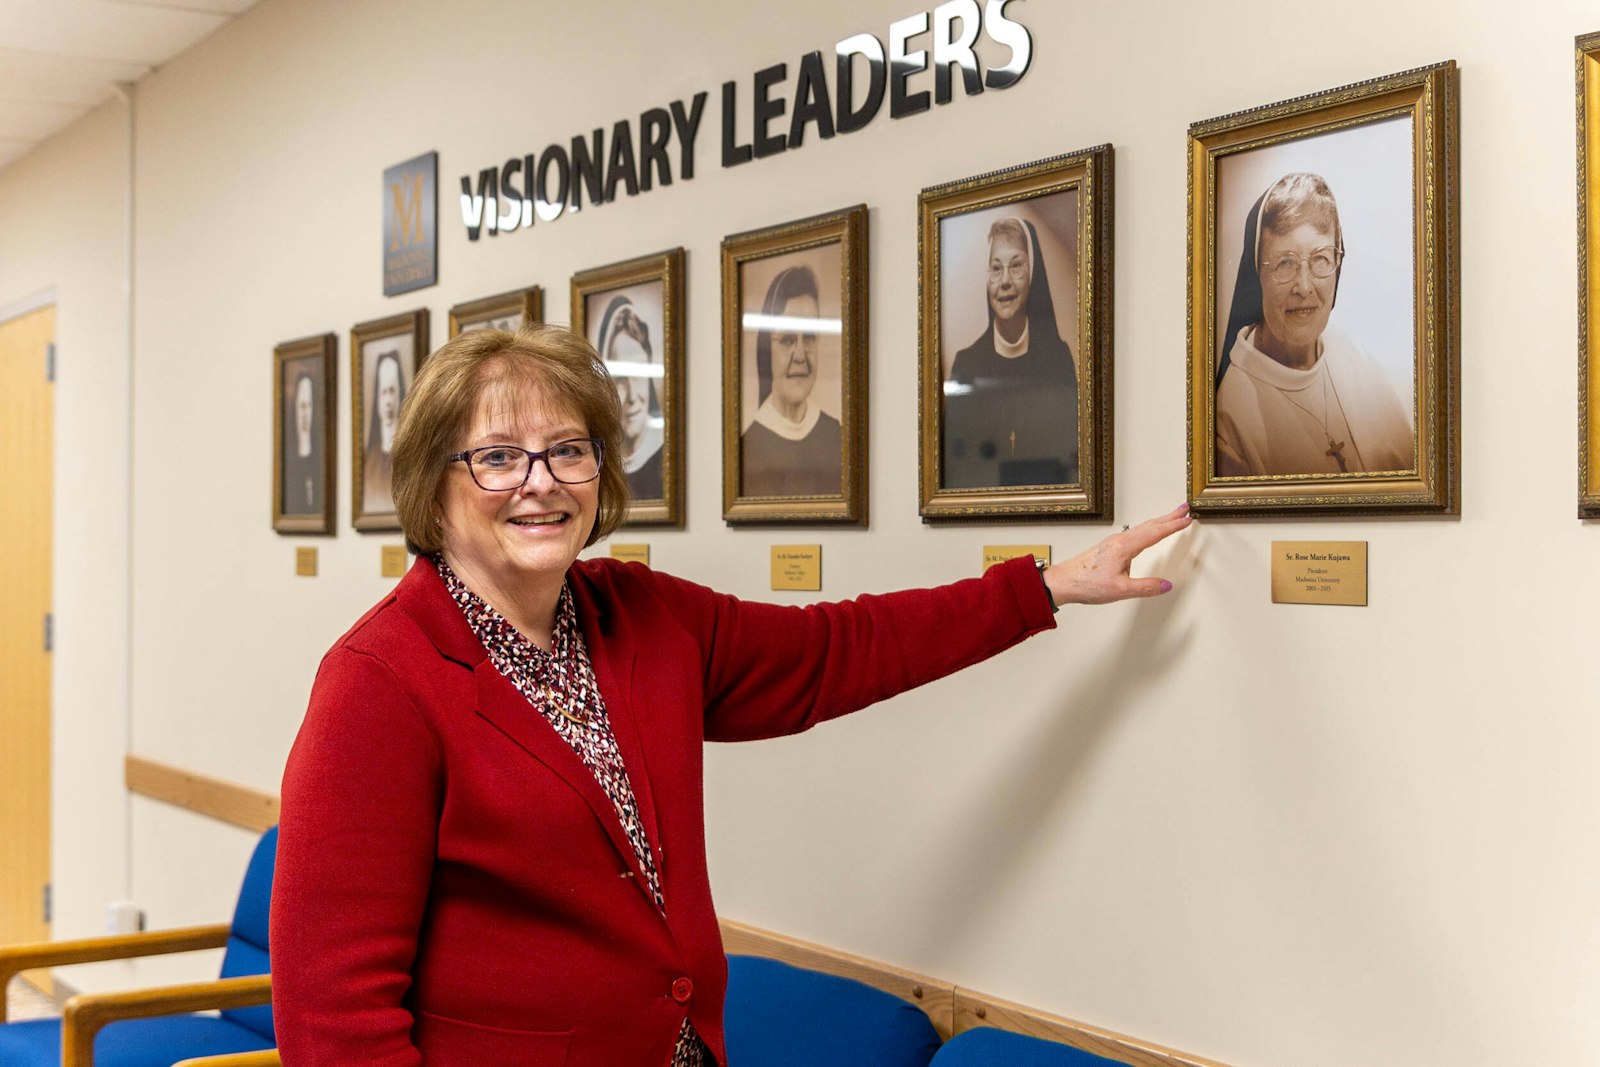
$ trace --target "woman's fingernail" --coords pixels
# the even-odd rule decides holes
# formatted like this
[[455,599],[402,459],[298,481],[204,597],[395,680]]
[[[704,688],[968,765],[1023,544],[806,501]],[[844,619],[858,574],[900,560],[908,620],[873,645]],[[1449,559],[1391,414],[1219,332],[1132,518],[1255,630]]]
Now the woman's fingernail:
[[1173,587],[1170,581],[1163,579],[1160,584],[1162,594],[1170,592]]

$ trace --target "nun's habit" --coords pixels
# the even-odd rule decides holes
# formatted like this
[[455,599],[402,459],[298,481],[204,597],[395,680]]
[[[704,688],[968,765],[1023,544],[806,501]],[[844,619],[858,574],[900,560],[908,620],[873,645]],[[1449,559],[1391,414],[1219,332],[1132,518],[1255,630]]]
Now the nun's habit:
[[1027,333],[1015,347],[996,336],[994,307],[988,306],[989,326],[974,342],[957,352],[945,390],[942,487],[959,488],[1074,484],[1079,481],[1077,377],[1071,350],[1058,328],[1046,263],[1040,253],[1035,225],[1019,218],[1028,233],[1032,280],[1024,309]]
[[[1261,194],[1247,218],[1237,278],[1217,374],[1215,471],[1220,477],[1318,475],[1416,469],[1415,444],[1411,415],[1387,378],[1356,343],[1330,324],[1319,340],[1316,364],[1305,370],[1284,366],[1256,346],[1264,317],[1259,269],[1260,219],[1267,193]],[[1339,274],[1335,273],[1333,294],[1336,299]]]
[[[771,329],[758,331],[755,358],[758,383],[758,408],[751,424],[741,437],[741,496],[789,496],[834,495],[842,492],[842,430],[840,422],[820,410],[815,400],[808,400],[800,420],[789,419],[771,399],[773,377]],[[764,316],[778,316],[796,292],[816,293],[815,280],[807,266],[785,268],[771,283],[763,303]]]

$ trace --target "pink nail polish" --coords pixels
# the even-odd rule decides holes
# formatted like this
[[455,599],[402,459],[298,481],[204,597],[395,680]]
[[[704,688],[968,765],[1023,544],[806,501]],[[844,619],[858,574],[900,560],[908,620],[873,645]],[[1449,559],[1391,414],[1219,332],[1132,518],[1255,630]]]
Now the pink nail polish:
[[1163,579],[1160,584],[1161,586],[1161,592],[1164,594],[1170,592],[1173,587],[1170,581]]

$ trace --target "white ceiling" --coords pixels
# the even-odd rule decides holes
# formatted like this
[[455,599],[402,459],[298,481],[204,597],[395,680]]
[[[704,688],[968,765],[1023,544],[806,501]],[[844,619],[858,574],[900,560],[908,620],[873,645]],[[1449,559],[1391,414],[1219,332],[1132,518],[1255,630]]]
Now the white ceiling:
[[117,83],[135,82],[213,32],[257,2],[253,0],[0,0],[0,169],[5,167],[59,130],[115,95]]

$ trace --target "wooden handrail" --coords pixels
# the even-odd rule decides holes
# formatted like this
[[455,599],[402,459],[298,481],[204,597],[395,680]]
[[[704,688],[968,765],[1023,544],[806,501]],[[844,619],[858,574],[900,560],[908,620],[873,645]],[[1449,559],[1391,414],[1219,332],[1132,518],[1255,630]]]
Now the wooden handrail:
[[125,782],[130,791],[193,811],[259,833],[277,824],[279,812],[279,799],[277,795],[238,785],[129,754],[125,760]]

